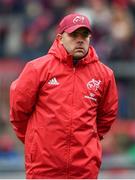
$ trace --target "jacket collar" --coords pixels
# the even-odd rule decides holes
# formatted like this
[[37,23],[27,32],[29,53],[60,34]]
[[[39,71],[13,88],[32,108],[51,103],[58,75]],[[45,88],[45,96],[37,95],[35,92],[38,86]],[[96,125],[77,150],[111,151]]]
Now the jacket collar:
[[[59,40],[56,39],[53,43],[50,49],[49,48],[48,54],[52,54],[53,55],[62,62],[64,62],[72,66],[73,64],[73,59],[72,55],[69,55],[63,46],[59,41]],[[99,58],[98,57],[95,50],[92,46],[90,46],[88,52],[88,54],[83,58],[79,61],[79,64],[85,64],[83,65],[87,64],[97,61],[98,61]]]

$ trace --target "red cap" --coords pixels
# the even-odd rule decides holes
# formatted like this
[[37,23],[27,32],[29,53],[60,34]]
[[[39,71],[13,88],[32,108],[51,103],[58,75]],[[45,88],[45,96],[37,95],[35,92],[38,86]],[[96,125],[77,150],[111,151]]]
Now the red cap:
[[87,17],[83,15],[75,13],[73,14],[71,14],[64,17],[61,21],[58,27],[58,28],[57,32],[59,33],[68,32],[66,33],[71,33],[78,29],[78,28],[83,27],[87,28],[91,33],[91,26],[89,21]]

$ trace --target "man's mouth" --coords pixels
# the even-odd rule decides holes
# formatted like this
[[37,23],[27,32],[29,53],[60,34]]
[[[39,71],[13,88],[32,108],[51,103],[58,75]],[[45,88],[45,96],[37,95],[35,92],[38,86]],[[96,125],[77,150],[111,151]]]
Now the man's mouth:
[[84,51],[84,48],[83,47],[78,47],[74,49],[77,51],[82,51],[80,52]]
[[75,48],[77,49],[83,49],[83,47],[82,46],[78,46],[78,47]]

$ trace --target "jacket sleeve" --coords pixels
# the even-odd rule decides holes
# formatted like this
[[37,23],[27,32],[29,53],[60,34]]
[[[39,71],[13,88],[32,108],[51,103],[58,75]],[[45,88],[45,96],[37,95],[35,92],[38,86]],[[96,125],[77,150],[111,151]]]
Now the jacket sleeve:
[[97,115],[97,131],[100,139],[103,139],[104,135],[108,132],[111,127],[112,124],[116,118],[118,106],[118,97],[116,84],[115,79],[113,73],[112,73],[109,78],[109,80],[106,85],[104,89],[104,93],[102,97],[101,102],[99,104]]
[[12,83],[10,89],[10,120],[14,130],[18,138],[24,143],[26,130],[27,128],[28,121],[34,110],[35,104],[36,104],[38,85],[38,79],[36,73],[36,71],[33,66],[31,62],[27,63],[24,69],[20,75],[18,79],[13,82]]

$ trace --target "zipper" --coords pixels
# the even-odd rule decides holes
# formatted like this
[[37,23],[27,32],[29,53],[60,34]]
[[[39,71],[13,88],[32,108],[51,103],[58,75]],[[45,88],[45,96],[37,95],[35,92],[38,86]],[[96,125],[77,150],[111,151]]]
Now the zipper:
[[69,132],[68,143],[68,151],[67,166],[67,179],[70,179],[70,168],[71,158],[70,160],[71,152],[71,141],[72,127],[73,113],[74,109],[73,111],[74,101],[74,96],[75,84],[74,86],[75,82],[74,84],[75,80],[75,75],[76,69],[77,68],[73,67],[73,83],[72,94],[72,98],[71,107],[72,107],[71,111],[70,126]]

